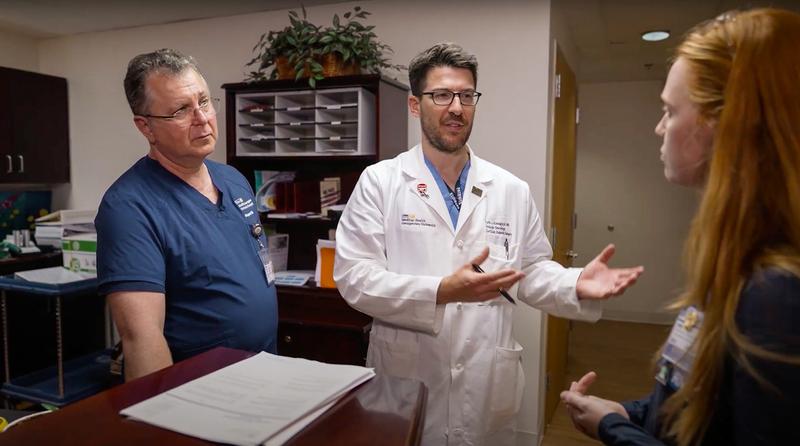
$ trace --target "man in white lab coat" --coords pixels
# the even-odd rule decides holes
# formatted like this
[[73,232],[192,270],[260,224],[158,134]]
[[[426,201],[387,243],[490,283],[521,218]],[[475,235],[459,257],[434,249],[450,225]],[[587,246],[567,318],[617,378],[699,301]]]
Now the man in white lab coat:
[[375,164],[363,171],[338,226],[334,276],[339,290],[350,305],[374,318],[367,361],[379,373],[423,381],[429,393],[423,439],[425,445],[482,445],[513,444],[515,416],[520,406],[524,381],[520,360],[522,348],[511,336],[513,304],[499,295],[501,291],[541,310],[564,317],[596,320],[600,315],[599,301],[621,293],[636,280],[643,268],[611,269],[606,265],[614,250],[611,245],[583,269],[566,269],[550,260],[552,252],[527,184],[506,171],[478,157],[467,144],[478,100],[476,59],[454,43],[441,43],[421,53],[410,62],[410,112],[421,120],[422,143],[395,158]]

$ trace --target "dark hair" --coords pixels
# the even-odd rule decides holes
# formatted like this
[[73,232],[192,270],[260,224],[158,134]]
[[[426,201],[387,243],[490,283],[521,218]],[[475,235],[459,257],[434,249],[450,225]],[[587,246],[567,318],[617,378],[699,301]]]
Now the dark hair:
[[199,73],[195,61],[191,56],[187,56],[173,49],[161,49],[153,52],[137,55],[129,62],[124,82],[125,93],[130,107],[134,114],[142,114],[145,103],[147,99],[145,85],[147,78],[151,73],[161,72],[178,75],[190,67]]
[[473,79],[477,88],[477,72],[478,64],[475,56],[466,52],[461,46],[451,42],[443,42],[437,44],[414,57],[409,64],[409,82],[411,87],[411,91],[414,96],[420,97],[425,87],[424,83],[429,70],[438,67],[448,67],[469,69],[473,75]]

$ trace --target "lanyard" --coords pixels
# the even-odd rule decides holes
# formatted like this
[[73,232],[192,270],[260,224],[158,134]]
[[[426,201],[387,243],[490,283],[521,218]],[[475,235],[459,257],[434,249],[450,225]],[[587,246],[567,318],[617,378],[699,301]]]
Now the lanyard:
[[451,200],[454,205],[459,212],[461,208],[463,200],[463,195],[461,187],[459,183],[458,178],[455,184],[455,191],[448,186],[445,181],[445,186],[447,187]]
[[259,223],[257,223],[251,226],[251,234],[256,240],[258,244],[260,249],[264,249],[264,245],[261,241],[260,237],[263,233],[263,226]]

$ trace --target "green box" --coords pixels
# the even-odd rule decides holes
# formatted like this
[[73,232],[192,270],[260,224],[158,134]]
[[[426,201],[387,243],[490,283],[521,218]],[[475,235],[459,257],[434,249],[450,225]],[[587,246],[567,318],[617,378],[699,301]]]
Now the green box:
[[96,265],[97,233],[85,233],[62,238],[63,266],[74,272],[81,273],[96,274],[97,269]]

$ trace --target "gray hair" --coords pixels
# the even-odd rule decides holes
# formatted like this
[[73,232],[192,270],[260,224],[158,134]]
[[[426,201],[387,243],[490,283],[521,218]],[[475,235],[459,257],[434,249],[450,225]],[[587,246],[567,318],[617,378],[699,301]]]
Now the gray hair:
[[147,98],[145,87],[147,77],[153,73],[161,73],[177,75],[190,68],[199,73],[195,60],[191,56],[187,56],[173,49],[161,49],[153,52],[137,55],[129,62],[124,82],[125,93],[130,107],[134,114],[142,114]]
[[448,67],[469,69],[473,75],[473,79],[477,88],[477,73],[478,63],[475,56],[466,52],[461,46],[451,42],[443,42],[437,44],[414,57],[409,64],[409,80],[411,91],[414,96],[420,97],[424,89],[426,77],[428,73],[432,68],[441,67]]

